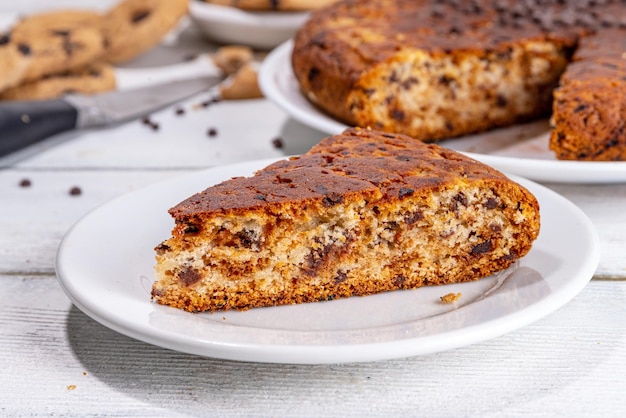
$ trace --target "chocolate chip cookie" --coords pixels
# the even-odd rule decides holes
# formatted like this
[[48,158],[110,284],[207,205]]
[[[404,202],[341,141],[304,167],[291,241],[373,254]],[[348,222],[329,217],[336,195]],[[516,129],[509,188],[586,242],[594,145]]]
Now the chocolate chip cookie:
[[116,86],[113,68],[109,63],[96,63],[82,68],[46,76],[38,80],[24,83],[6,90],[0,93],[0,100],[40,100],[58,97],[71,93],[91,94],[113,90]]
[[179,21],[188,11],[188,0],[123,0],[106,13],[104,24],[104,32],[107,43],[105,58],[110,62],[115,63],[129,60],[151,48],[159,42]]
[[104,53],[104,39],[101,29],[97,22],[101,21],[98,14],[91,12],[66,10],[44,13],[30,16],[17,23],[11,31],[10,36],[12,42],[18,45],[22,54],[30,57],[30,63],[22,80],[26,81],[32,81],[47,75],[66,71],[81,67],[98,59]]

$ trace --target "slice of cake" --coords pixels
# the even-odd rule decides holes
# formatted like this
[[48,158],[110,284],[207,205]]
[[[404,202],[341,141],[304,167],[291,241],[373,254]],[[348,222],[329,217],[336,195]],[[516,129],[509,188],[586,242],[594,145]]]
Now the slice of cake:
[[528,252],[539,231],[539,206],[531,193],[496,170],[453,151],[405,136],[350,128],[342,134],[326,138],[304,155],[277,162],[257,172],[254,176],[233,178],[186,199],[168,211],[176,222],[171,238],[156,247],[156,278],[151,296],[159,303],[191,311],[237,309],[318,301],[431,285],[472,281],[490,275],[509,266]]
[[626,28],[624,29],[607,29],[582,40],[574,57],[574,61],[567,69],[561,80],[561,84],[554,94],[553,115],[552,119],[554,127],[550,141],[550,147],[559,159],[601,161],[626,161]]

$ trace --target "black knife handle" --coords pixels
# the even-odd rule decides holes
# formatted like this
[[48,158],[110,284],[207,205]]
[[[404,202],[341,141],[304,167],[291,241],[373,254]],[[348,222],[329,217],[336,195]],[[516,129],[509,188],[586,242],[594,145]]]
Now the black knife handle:
[[0,156],[3,156],[33,144],[53,135],[76,128],[78,112],[71,104],[61,98],[54,100],[32,101],[9,101],[0,103]]

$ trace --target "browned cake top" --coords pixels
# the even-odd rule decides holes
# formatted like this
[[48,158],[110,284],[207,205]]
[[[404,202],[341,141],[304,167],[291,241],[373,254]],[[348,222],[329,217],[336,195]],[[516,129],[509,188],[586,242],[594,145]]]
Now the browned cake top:
[[[626,60],[623,55],[626,51],[626,25],[621,28],[612,28],[599,31],[592,36],[588,36],[582,39],[574,57],[575,61],[587,59],[614,57],[622,59],[625,64]],[[626,9],[624,13],[626,16]]]
[[233,178],[210,188],[187,199],[170,210],[171,216],[180,219],[211,213],[244,210],[270,206],[279,207],[292,201],[315,200],[326,206],[332,206],[341,202],[347,196],[356,193],[374,196],[378,199],[401,199],[420,190],[477,178],[506,178],[495,170],[455,152],[433,144],[425,144],[408,136],[356,129],[348,129],[343,134],[327,137],[303,156],[277,162],[257,172],[254,176]]
[[517,1],[511,0],[481,1],[447,0],[443,1],[387,0],[374,2],[366,0],[346,0],[316,12],[296,36],[296,47],[342,50],[346,47],[337,49],[337,42],[347,45],[359,52],[352,54],[332,54],[332,59],[347,61],[356,66],[385,59],[402,48],[411,47],[439,53],[465,49],[496,50],[506,47],[507,43],[535,39],[551,39],[573,44],[579,35],[599,28],[626,26],[624,12],[626,4],[623,0],[586,1],[546,0]]
[[[626,29],[608,29],[582,39],[574,57],[574,63],[570,64],[563,78],[562,82],[570,81],[581,82],[596,82],[612,84],[626,82]],[[615,94],[624,94],[622,90],[616,90]]]

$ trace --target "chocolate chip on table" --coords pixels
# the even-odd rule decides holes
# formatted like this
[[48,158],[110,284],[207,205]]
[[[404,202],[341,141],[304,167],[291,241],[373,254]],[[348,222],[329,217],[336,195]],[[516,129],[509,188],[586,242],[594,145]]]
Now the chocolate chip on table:
[[218,132],[217,129],[212,127],[208,129],[207,134],[209,137],[213,137],[217,136]]
[[185,109],[181,107],[179,107],[175,109],[175,114],[177,115],[181,115],[185,114]]
[[78,196],[82,194],[82,190],[81,188],[77,186],[73,186],[69,191],[69,194],[72,196]]
[[32,184],[31,180],[26,178],[25,178],[21,180],[19,184],[20,187],[25,188],[30,187]]
[[152,128],[152,130],[156,130],[155,131],[159,130],[160,126],[158,123],[150,119],[150,116],[146,116],[141,119],[142,124],[146,125]]
[[182,58],[183,62],[193,61],[199,57],[199,54],[197,53],[192,53],[194,54],[190,54],[186,55]]
[[221,101],[221,98],[219,97],[212,97],[205,100],[194,106],[194,108],[206,108],[213,104],[217,103]]
[[283,142],[283,140],[279,137],[272,139],[272,144],[275,148],[280,149],[282,149],[284,145]]

